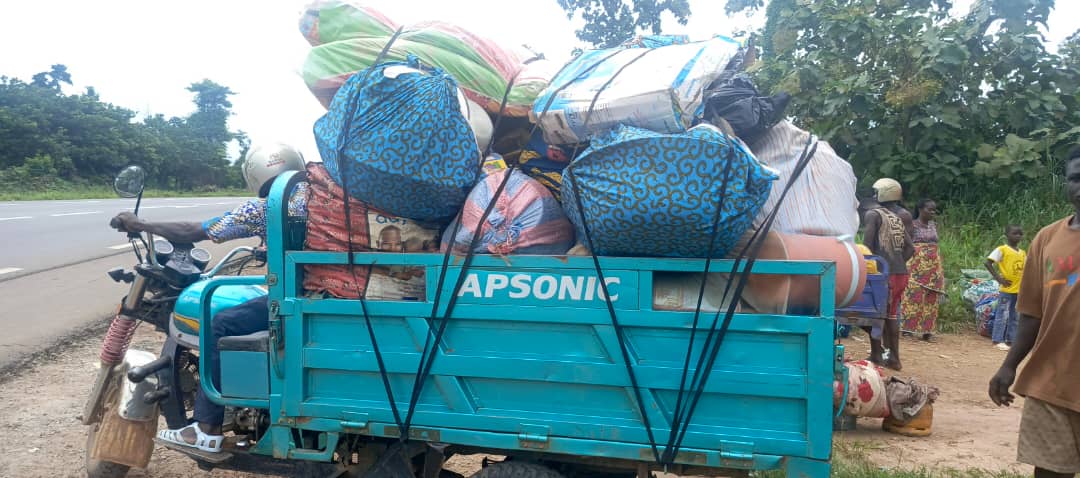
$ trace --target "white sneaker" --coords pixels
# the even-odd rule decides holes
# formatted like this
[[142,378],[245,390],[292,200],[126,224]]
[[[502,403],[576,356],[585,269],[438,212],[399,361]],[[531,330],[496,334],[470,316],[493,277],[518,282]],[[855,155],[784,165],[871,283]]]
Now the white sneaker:
[[999,344],[995,344],[995,348],[1002,351],[1009,351],[1011,347],[1008,345],[1004,343],[997,343]]

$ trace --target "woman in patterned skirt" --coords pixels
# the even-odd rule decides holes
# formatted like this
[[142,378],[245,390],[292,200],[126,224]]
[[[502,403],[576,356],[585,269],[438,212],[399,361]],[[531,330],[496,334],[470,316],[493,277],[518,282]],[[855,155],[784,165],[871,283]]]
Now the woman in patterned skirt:
[[916,249],[915,255],[908,262],[910,281],[902,302],[901,310],[904,334],[909,336],[920,334],[923,340],[930,340],[938,317],[938,303],[944,292],[944,274],[938,246],[938,235],[935,221],[937,212],[936,203],[928,198],[918,202],[914,217],[912,238]]

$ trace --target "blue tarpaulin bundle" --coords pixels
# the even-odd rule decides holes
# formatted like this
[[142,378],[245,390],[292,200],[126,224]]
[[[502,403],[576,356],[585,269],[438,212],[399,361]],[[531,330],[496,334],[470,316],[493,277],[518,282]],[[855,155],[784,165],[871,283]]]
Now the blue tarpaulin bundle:
[[[712,125],[700,125],[685,133],[665,134],[624,126],[596,139],[564,172],[563,205],[576,228],[579,240],[584,241],[586,224],[591,237],[593,252],[599,255],[628,256],[707,257],[717,209],[722,207],[712,257],[724,257],[750,227],[769,194],[776,175],[757,161],[741,141],[726,136]],[[580,194],[580,209],[575,194]]]
[[327,113],[316,122],[314,130],[318,147],[329,175],[352,197],[390,214],[415,220],[448,222],[461,208],[470,190],[478,178],[480,153],[473,133],[461,107],[463,99],[453,78],[441,70],[422,70],[414,57],[405,62],[385,63],[353,75],[337,92]]

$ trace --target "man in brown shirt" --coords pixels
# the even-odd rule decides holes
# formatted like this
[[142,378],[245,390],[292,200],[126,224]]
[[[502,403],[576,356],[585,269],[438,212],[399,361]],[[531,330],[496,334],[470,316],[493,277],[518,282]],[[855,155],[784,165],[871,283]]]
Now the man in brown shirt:
[[[1041,230],[1031,244],[1018,298],[1017,310],[1020,316],[1016,339],[1002,366],[990,381],[989,392],[991,399],[998,405],[1009,405],[1015,398],[1008,390],[1015,380],[1014,392],[1025,397],[1018,444],[1018,461],[1035,466],[1035,478],[1071,477],[1080,472],[1080,284],[1080,168],[1080,146],[1070,152],[1066,164],[1066,192],[1077,213]],[[1017,378],[1016,369],[1026,357],[1027,361]]]

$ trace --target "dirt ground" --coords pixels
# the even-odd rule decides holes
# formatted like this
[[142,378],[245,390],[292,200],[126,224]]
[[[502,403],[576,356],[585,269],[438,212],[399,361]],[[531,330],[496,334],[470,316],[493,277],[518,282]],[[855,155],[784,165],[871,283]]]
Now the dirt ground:
[[[1023,470],[1014,461],[1020,410],[1017,405],[1007,409],[995,408],[986,397],[987,381],[1002,360],[1004,352],[993,349],[985,339],[972,335],[939,336],[934,344],[907,339],[902,342],[905,376],[915,376],[941,388],[943,393],[935,407],[933,435],[927,438],[907,438],[882,432],[879,419],[861,419],[855,431],[837,434],[837,440],[857,444],[880,466],[910,468],[924,467],[1003,469]],[[100,336],[94,336],[51,354],[44,355],[7,377],[0,377],[0,430],[6,431],[6,439],[0,442],[0,477],[85,477],[84,458],[85,429],[78,420],[92,379],[95,375]],[[218,469],[210,473],[199,470],[189,458],[158,447],[148,469],[134,471],[128,476],[162,478],[197,476],[234,478],[264,476]],[[162,338],[144,326],[138,333],[133,348],[155,351]],[[456,457],[447,467],[466,476],[478,468],[482,456]],[[850,357],[862,358],[868,349],[866,337],[861,334],[846,340]]]
[[[900,372],[887,372],[901,376],[912,376],[940,388],[941,394],[934,406],[932,436],[924,438],[909,438],[881,431],[881,419],[858,419],[858,430],[835,433],[837,441],[849,442],[866,449],[868,457],[882,467],[907,469],[922,468],[982,469],[992,471],[1009,470],[1017,473],[1031,470],[1016,462],[1016,447],[1023,399],[1019,398],[1010,408],[999,408],[990,401],[987,394],[989,380],[1000,365],[1006,353],[993,348],[989,340],[974,334],[936,336],[931,343],[911,338],[903,338],[900,346],[904,369]],[[844,341],[848,357],[865,358],[869,351],[869,338],[861,332]]]

